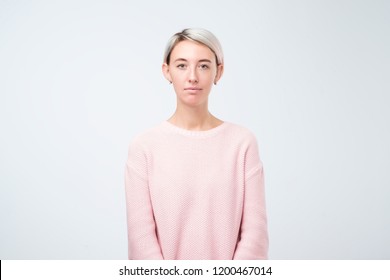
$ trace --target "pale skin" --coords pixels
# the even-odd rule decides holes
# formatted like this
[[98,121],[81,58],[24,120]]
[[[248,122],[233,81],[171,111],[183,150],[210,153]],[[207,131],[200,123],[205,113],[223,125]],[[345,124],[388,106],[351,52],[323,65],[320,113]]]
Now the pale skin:
[[176,112],[167,120],[171,123],[183,129],[200,131],[212,129],[223,123],[223,121],[217,118],[210,113],[208,107],[208,98],[213,85],[217,83],[223,74],[223,64],[217,65],[215,54],[206,46],[202,44],[187,40],[185,40],[178,43],[171,52],[169,65],[165,63],[162,66],[163,73],[166,79],[172,83],[176,93],[177,101]]

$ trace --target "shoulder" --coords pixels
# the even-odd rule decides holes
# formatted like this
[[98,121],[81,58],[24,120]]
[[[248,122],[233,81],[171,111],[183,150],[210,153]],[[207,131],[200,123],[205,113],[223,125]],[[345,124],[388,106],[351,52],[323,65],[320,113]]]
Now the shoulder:
[[144,150],[153,143],[162,139],[161,135],[162,137],[163,132],[161,128],[161,124],[159,124],[137,133],[131,140],[129,144],[129,149],[132,150]]
[[237,138],[237,140],[247,143],[255,144],[257,141],[256,135],[248,128],[244,126],[229,122],[227,122],[227,132],[233,137]]
[[238,143],[240,152],[244,155],[245,165],[247,177],[251,175],[255,170],[259,170],[262,166],[262,162],[260,156],[257,138],[254,132],[246,127],[239,125],[235,124],[231,124],[231,129],[234,133],[239,141]]
[[150,127],[145,130],[137,133],[133,139],[132,142],[139,142],[146,141],[150,139],[152,139],[160,134],[161,134],[161,124]]

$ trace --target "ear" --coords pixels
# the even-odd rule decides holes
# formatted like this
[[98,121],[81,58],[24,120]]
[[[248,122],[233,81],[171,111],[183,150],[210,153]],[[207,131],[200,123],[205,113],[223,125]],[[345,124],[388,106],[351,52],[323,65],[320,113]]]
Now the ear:
[[218,84],[217,83],[220,79],[222,76],[224,70],[224,66],[225,65],[221,64],[217,66],[217,72],[214,80],[214,84]]
[[172,82],[172,80],[169,69],[169,65],[167,63],[163,63],[162,67],[162,71],[165,78],[170,82]]

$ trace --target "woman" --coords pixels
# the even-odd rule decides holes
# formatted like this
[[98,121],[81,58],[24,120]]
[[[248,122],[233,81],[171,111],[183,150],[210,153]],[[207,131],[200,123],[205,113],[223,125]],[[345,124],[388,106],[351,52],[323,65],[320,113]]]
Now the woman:
[[208,99],[212,86],[218,82],[222,75],[224,66],[222,49],[216,37],[209,31],[202,29],[185,29],[172,37],[169,41],[165,52],[162,70],[165,77],[173,86],[177,97],[176,111],[168,120],[149,130],[138,135],[130,144],[125,176],[129,250],[129,259],[266,259],[268,251],[268,239],[262,163],[259,158],[256,140],[253,134],[245,128],[216,118],[208,111]]

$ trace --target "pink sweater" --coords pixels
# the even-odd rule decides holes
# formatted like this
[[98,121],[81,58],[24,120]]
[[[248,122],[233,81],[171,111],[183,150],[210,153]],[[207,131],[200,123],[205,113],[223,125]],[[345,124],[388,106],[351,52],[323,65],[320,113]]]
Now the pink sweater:
[[256,139],[250,131],[240,126],[226,122],[213,129],[205,131],[193,131],[182,129],[166,121],[138,136],[130,143],[125,177],[128,232],[129,259],[266,259],[268,251],[268,239],[262,162],[259,157]]

